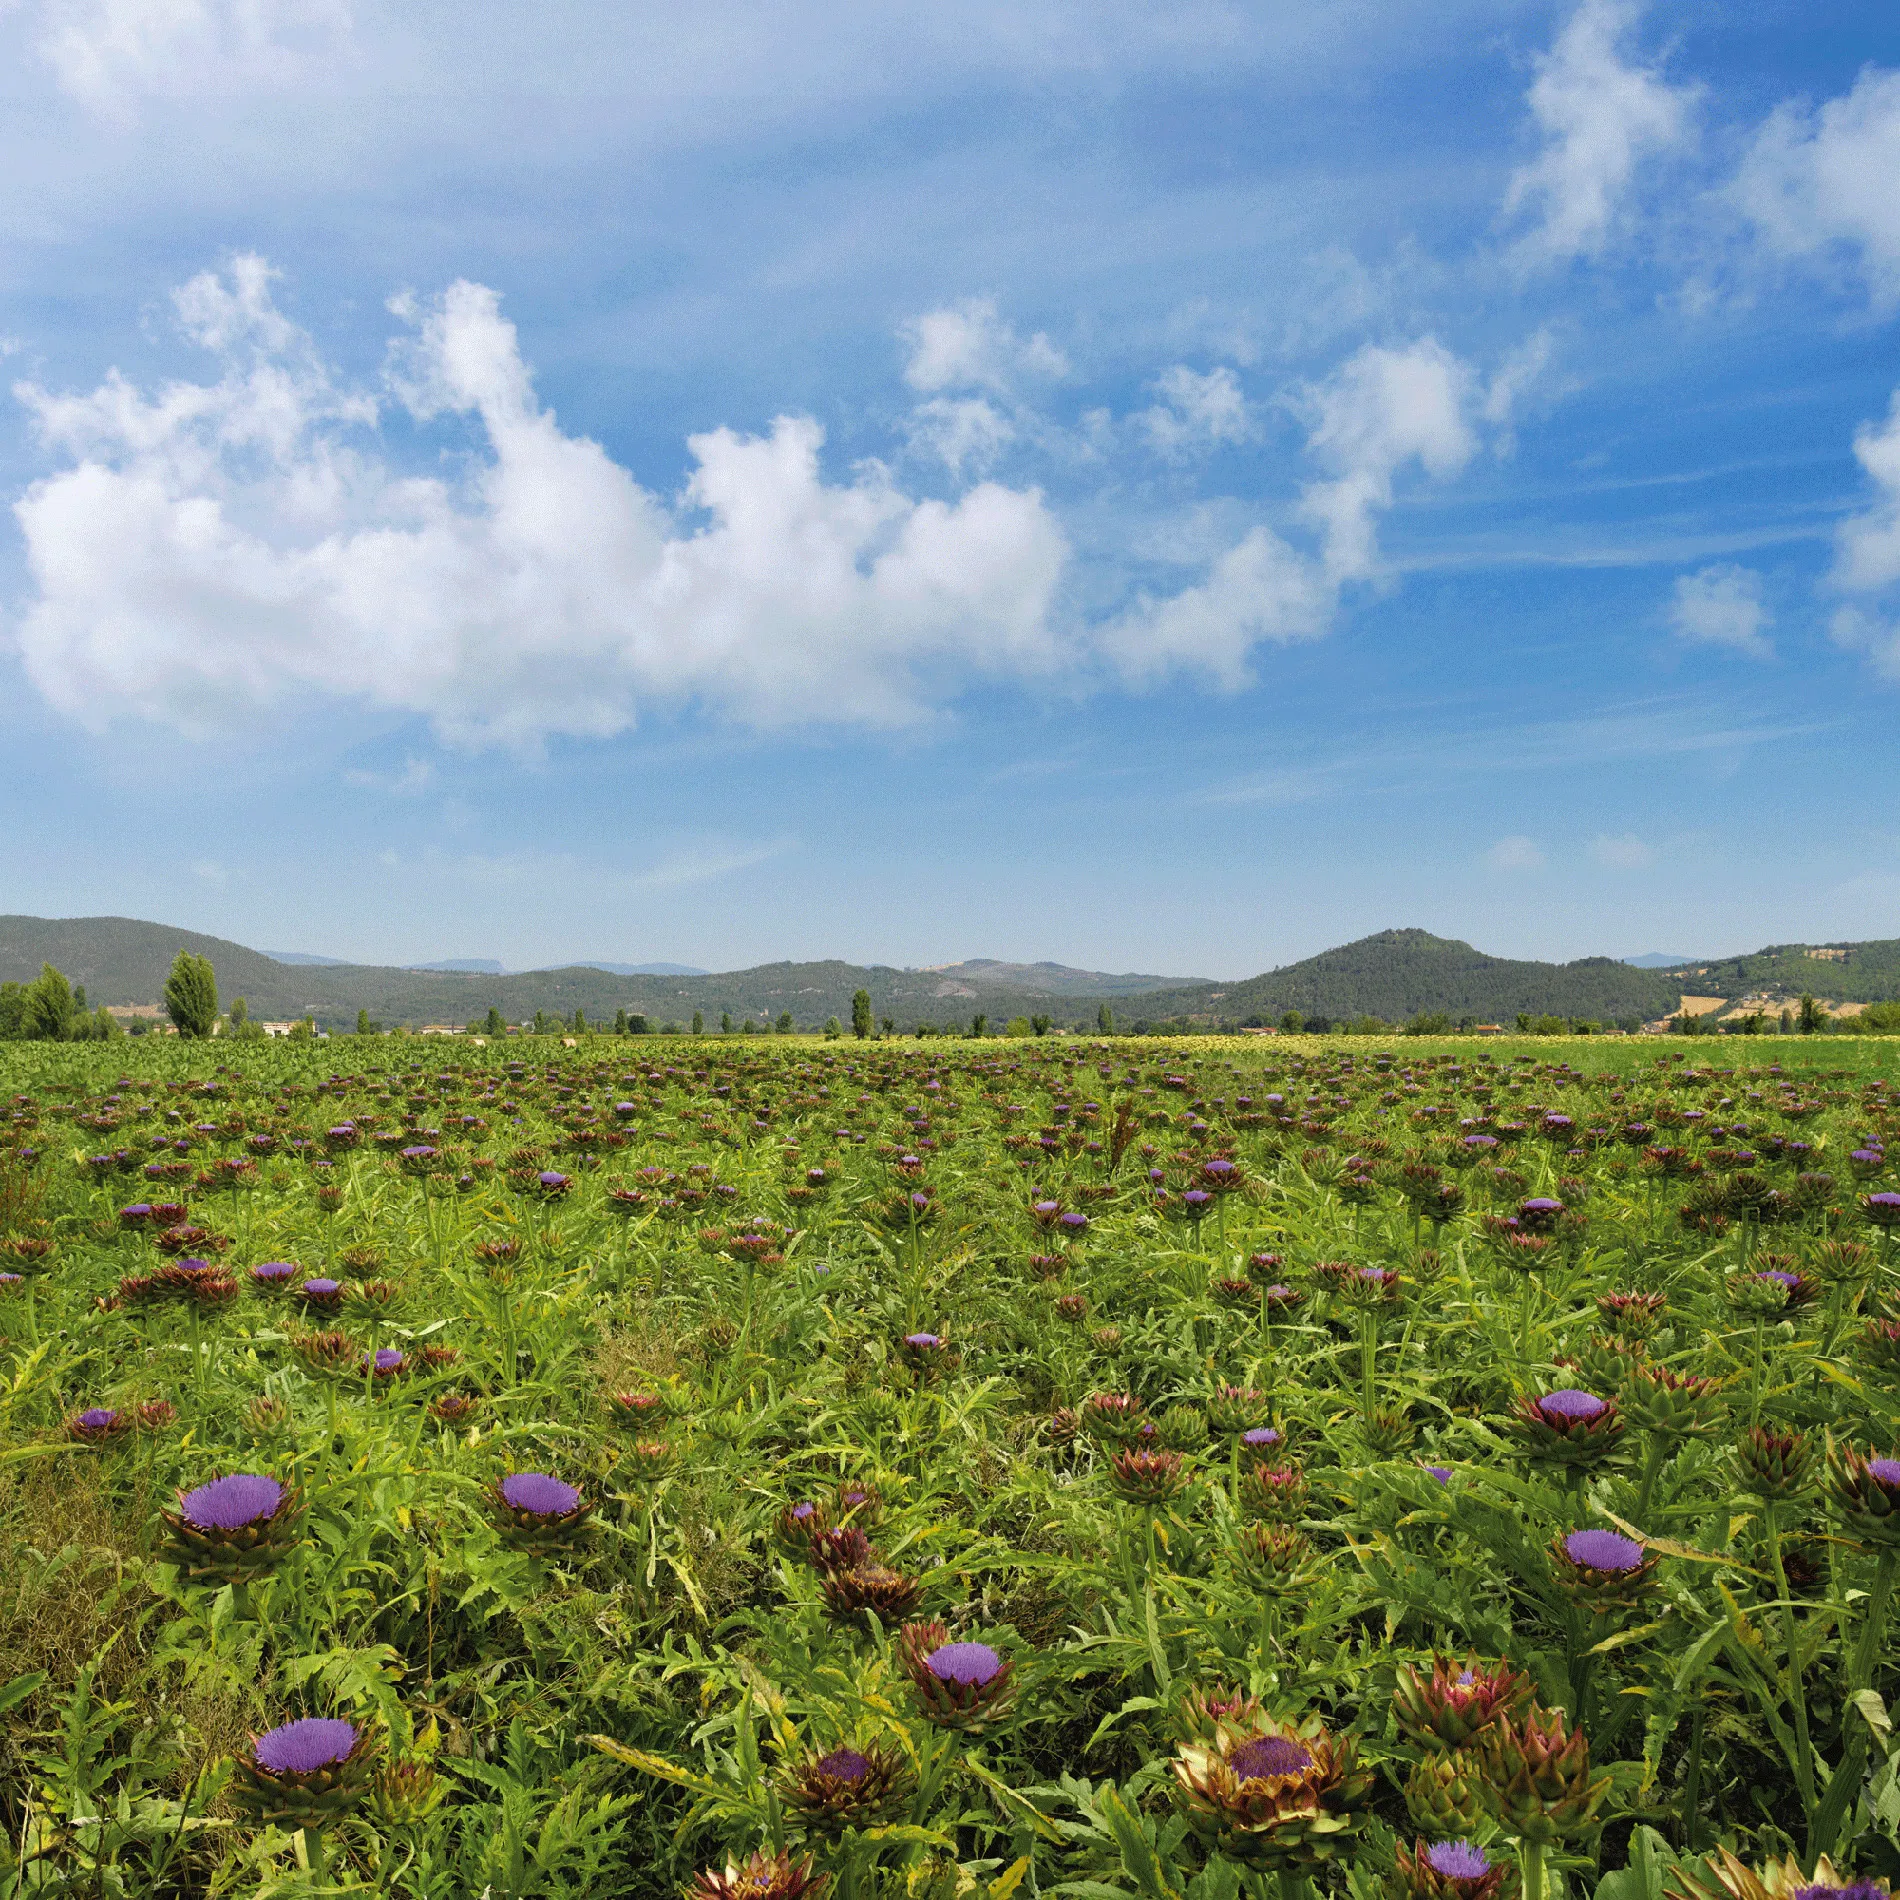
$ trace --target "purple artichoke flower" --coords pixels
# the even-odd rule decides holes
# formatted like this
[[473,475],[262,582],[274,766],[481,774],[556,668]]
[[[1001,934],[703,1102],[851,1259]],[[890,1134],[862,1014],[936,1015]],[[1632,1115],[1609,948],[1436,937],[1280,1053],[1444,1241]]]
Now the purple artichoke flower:
[[1614,1532],[1596,1529],[1588,1529],[1570,1533],[1563,1541],[1566,1554],[1574,1564],[1596,1570],[1623,1573],[1633,1571],[1643,1563],[1643,1547],[1633,1540]]
[[1243,1743],[1227,1756],[1228,1765],[1240,1782],[1302,1774],[1313,1765],[1312,1751],[1299,1741],[1287,1736],[1272,1735]]
[[1267,1450],[1281,1443],[1282,1435],[1278,1429],[1268,1426],[1251,1428],[1243,1433],[1240,1440],[1242,1445],[1255,1450]]
[[256,1474],[236,1473],[209,1482],[181,1496],[180,1515],[199,1530],[228,1531],[241,1529],[275,1513],[284,1498],[284,1487],[274,1479]]
[[358,1743],[358,1730],[346,1720],[311,1717],[297,1720],[274,1729],[256,1740],[253,1753],[256,1765],[276,1774],[306,1774],[347,1760]]

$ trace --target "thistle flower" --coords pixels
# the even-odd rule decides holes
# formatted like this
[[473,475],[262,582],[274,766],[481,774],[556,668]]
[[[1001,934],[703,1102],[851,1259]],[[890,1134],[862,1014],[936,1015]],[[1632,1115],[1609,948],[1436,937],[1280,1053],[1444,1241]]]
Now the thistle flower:
[[1605,1325],[1614,1333],[1627,1340],[1638,1340],[1650,1338],[1659,1327],[1667,1302],[1665,1294],[1642,1292],[1613,1292],[1597,1296],[1596,1303]]
[[796,1858],[789,1852],[770,1853],[758,1849],[742,1862],[728,1860],[723,1870],[707,1869],[699,1872],[688,1891],[688,1900],[818,1900],[830,1887],[831,1875],[816,1871],[811,1857]]
[[1521,1202],[1515,1212],[1520,1231],[1535,1235],[1554,1235],[1566,1210],[1562,1200],[1546,1197],[1534,1197]]
[[1847,1879],[1824,1854],[1817,1861],[1810,1876],[1793,1854],[1752,1870],[1726,1847],[1717,1847],[1712,1854],[1666,1868],[1663,1888],[1669,1900],[1890,1900],[1888,1881],[1873,1878]]
[[1632,1372],[1621,1393],[1618,1404],[1631,1425],[1670,1441],[1713,1435],[1720,1427],[1723,1412],[1719,1400],[1720,1382],[1713,1378],[1676,1373],[1666,1366],[1639,1364]]
[[1583,1529],[1552,1539],[1553,1574],[1559,1587],[1585,1607],[1601,1614],[1628,1607],[1641,1595],[1660,1560],[1654,1553],[1646,1557],[1642,1544],[1614,1532],[1598,1529]]
[[1589,1832],[1611,1784],[1607,1775],[1591,1779],[1588,1741],[1581,1731],[1569,1732],[1562,1711],[1541,1715],[1534,1707],[1519,1718],[1505,1717],[1488,1727],[1478,1740],[1477,1751],[1486,1780],[1487,1804],[1505,1828],[1524,1841],[1544,1845]]
[[321,1311],[334,1311],[341,1305],[345,1292],[340,1281],[322,1276],[304,1280],[297,1289],[297,1296],[307,1309]]
[[1221,1276],[1209,1282],[1209,1294],[1217,1304],[1236,1310],[1249,1309],[1259,1298],[1252,1283],[1244,1278]]
[[355,1807],[367,1790],[380,1756],[380,1745],[374,1734],[342,1719],[311,1717],[289,1722],[255,1738],[249,1758],[240,1758],[232,1788],[234,1799],[260,1823],[286,1828],[318,1830]]
[[1303,1532],[1288,1523],[1249,1523],[1237,1527],[1232,1548],[1235,1570],[1246,1583],[1268,1595],[1280,1595],[1304,1584],[1310,1576],[1313,1547]]
[[1231,1856],[1260,1869],[1302,1874],[1350,1849],[1360,1818],[1355,1811],[1371,1787],[1372,1776],[1356,1768],[1356,1746],[1350,1737],[1336,1739],[1314,1718],[1296,1727],[1270,1721],[1252,1736],[1223,1735],[1209,1743],[1186,1743],[1174,1759],[1177,1792],[1193,1830]]
[[440,1804],[447,1790],[426,1760],[413,1759],[401,1762],[386,1762],[376,1777],[371,1798],[372,1807],[377,1819],[386,1827],[411,1827],[424,1820]]
[[675,1461],[675,1449],[669,1441],[657,1439],[642,1439],[635,1442],[626,1456],[625,1469],[632,1482],[643,1485],[656,1483],[671,1470]]
[[1086,1398],[1080,1410],[1083,1428],[1094,1438],[1109,1443],[1128,1443],[1136,1436],[1146,1412],[1145,1401],[1132,1395],[1119,1393],[1095,1393]]
[[939,1620],[904,1625],[898,1647],[898,1661],[915,1689],[925,1718],[938,1726],[977,1734],[1001,1716],[1013,1696],[1012,1663],[987,1644],[968,1641],[950,1642],[947,1627]]
[[1309,1486],[1303,1470],[1293,1463],[1275,1466],[1259,1463],[1242,1466],[1239,1479],[1239,1501],[1244,1510],[1271,1523],[1290,1522],[1301,1514],[1307,1500]]
[[405,1353],[393,1348],[380,1348],[373,1354],[364,1354],[359,1361],[359,1369],[374,1381],[379,1383],[394,1380],[406,1371],[408,1362]]
[[899,1622],[915,1609],[923,1591],[920,1582],[881,1562],[869,1560],[847,1569],[825,1571],[820,1588],[828,1613],[842,1621],[870,1612],[884,1624]]
[[1466,1750],[1421,1758],[1410,1770],[1402,1789],[1407,1811],[1415,1826],[1438,1836],[1467,1834],[1481,1825],[1486,1815],[1482,1776],[1476,1758]]
[[811,1833],[834,1837],[849,1827],[867,1827],[892,1818],[914,1792],[917,1779],[907,1763],[899,1755],[873,1744],[862,1749],[845,1746],[789,1764],[779,1773],[779,1788],[786,1805]]
[[112,1408],[94,1407],[80,1411],[69,1420],[67,1427],[68,1435],[84,1443],[106,1443],[122,1436],[131,1428],[132,1420],[127,1414]]
[[873,1552],[869,1537],[863,1529],[855,1526],[830,1526],[821,1515],[819,1528],[808,1533],[804,1551],[813,1567],[827,1574],[855,1568],[869,1561]]
[[1223,1383],[1206,1403],[1205,1414],[1209,1430],[1219,1437],[1234,1437],[1263,1425],[1269,1406],[1267,1395],[1258,1389]]
[[947,1366],[955,1363],[956,1355],[941,1335],[922,1330],[902,1336],[898,1343],[898,1351],[903,1360],[914,1372],[926,1377],[935,1375]]
[[1257,1732],[1266,1715],[1258,1696],[1222,1685],[1191,1689],[1173,1708],[1171,1725],[1179,1741],[1211,1741],[1224,1731],[1245,1735]]
[[1829,1490],[1832,1502],[1851,1532],[1864,1542],[1888,1549],[1900,1548],[1900,1457],[1865,1457],[1851,1448],[1830,1448],[1827,1464]]
[[617,1422],[626,1427],[638,1430],[665,1423],[672,1409],[666,1396],[652,1392],[617,1391],[608,1394],[608,1402]]
[[301,1539],[302,1495],[268,1476],[237,1472],[179,1494],[178,1511],[160,1513],[179,1560],[192,1578],[217,1577],[233,1582],[248,1582],[267,1574]]
[[1186,1490],[1189,1480],[1182,1456],[1175,1451],[1132,1449],[1119,1450],[1112,1460],[1109,1477],[1112,1488],[1125,1500],[1139,1505],[1152,1506],[1166,1502]]
[[1760,1425],[1748,1431],[1737,1446],[1736,1457],[1745,1486],[1766,1503],[1778,1503],[1801,1493],[1810,1479],[1813,1461],[1813,1444],[1799,1432]]
[[329,1330],[296,1335],[291,1340],[292,1347],[313,1371],[334,1371],[348,1362],[356,1350],[347,1335],[339,1331]]
[[177,1407],[167,1399],[159,1398],[143,1402],[136,1409],[135,1423],[136,1429],[144,1431],[158,1431],[168,1429],[178,1421]]
[[506,1475],[491,1488],[490,1497],[504,1539],[519,1548],[538,1554],[569,1548],[589,1529],[594,1506],[579,1490],[544,1473],[526,1472]]
[[1088,1312],[1088,1302],[1084,1296],[1076,1293],[1066,1293],[1059,1296],[1054,1303],[1054,1310],[1058,1318],[1070,1324],[1080,1323],[1086,1319]]
[[1625,1427],[1615,1402],[1578,1388],[1560,1388],[1537,1398],[1518,1398],[1508,1424],[1523,1445],[1533,1455],[1572,1465],[1595,1463],[1616,1449]]
[[1296,1308],[1305,1301],[1305,1294],[1292,1286],[1281,1283],[1272,1283],[1262,1288],[1261,1295],[1265,1315],[1270,1319],[1290,1317]]
[[1409,1853],[1402,1842],[1395,1847],[1395,1859],[1399,1878],[1412,1900],[1495,1900],[1505,1885],[1509,1864],[1504,1861],[1493,1864],[1483,1849],[1466,1839],[1440,1840],[1429,1846],[1419,1839]]
[[1884,1233],[1900,1227],[1900,1192],[1882,1191],[1863,1196],[1859,1202],[1859,1210],[1864,1220]]
[[1491,1723],[1515,1712],[1530,1697],[1530,1680],[1503,1661],[1485,1667],[1474,1655],[1461,1665],[1435,1653],[1429,1680],[1408,1664],[1400,1667],[1394,1691],[1393,1712],[1402,1735],[1418,1746],[1445,1752],[1467,1747]]
[[855,1481],[840,1482],[835,1492],[832,1505],[833,1518],[840,1523],[853,1522],[864,1528],[875,1526],[883,1515],[883,1500],[871,1485]]
[[294,1262],[267,1262],[254,1265],[248,1270],[248,1281],[253,1291],[266,1295],[280,1295],[288,1291],[299,1270]]
[[469,1422],[480,1410],[480,1399],[464,1394],[445,1393],[432,1400],[429,1409],[430,1415],[440,1423],[453,1427]]
[[1818,1276],[1831,1287],[1856,1284],[1865,1279],[1872,1270],[1875,1258],[1871,1249],[1857,1242],[1827,1239],[1814,1250],[1812,1263]]

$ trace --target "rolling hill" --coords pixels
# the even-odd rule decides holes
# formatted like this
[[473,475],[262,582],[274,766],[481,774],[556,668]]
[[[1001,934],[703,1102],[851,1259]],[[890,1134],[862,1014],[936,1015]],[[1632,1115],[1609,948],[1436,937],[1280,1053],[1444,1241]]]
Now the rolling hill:
[[1127,1013],[1160,1021],[1172,1016],[1275,1024],[1287,1010],[1340,1023],[1365,1014],[1400,1023],[1422,1013],[1443,1012],[1456,1021],[1512,1022],[1519,1012],[1624,1023],[1653,1019],[1676,1009],[1681,989],[1674,976],[1642,970],[1604,956],[1560,964],[1491,957],[1460,941],[1444,939],[1418,929],[1387,930],[1243,982],[1188,987],[1142,995]]
[[1092,1026],[1099,1005],[1109,1003],[1119,1026],[1276,1024],[1288,1010],[1340,1024],[1365,1014],[1395,1023],[1439,1011],[1456,1022],[1513,1022],[1519,1012],[1629,1024],[1673,1013],[1683,990],[1734,997],[1760,990],[1810,991],[1838,1002],[1900,999],[1900,941],[1818,946],[1786,945],[1687,969],[1651,970],[1602,956],[1560,964],[1501,958],[1415,928],[1384,931],[1258,976],[1226,983],[1088,971],[1057,964],[974,959],[919,971],[835,961],[773,963],[714,975],[618,974],[594,965],[506,973],[282,961],[233,942],[161,924],[126,918],[44,919],[0,916],[0,980],[29,980],[48,961],[85,986],[93,1005],[156,1003],[175,954],[182,948],[210,958],[224,1003],[242,994],[254,1018],[312,1016],[324,1027],[350,1027],[360,1008],[385,1025],[464,1024],[496,1008],[512,1023],[541,1012],[612,1022],[617,1009],[645,1015],[653,1026],[730,1014],[736,1023],[790,1015],[804,1029],[849,1016],[853,991],[869,990],[874,1014],[902,1027],[966,1025],[980,1011],[997,1027],[1012,1016],[1049,1015],[1060,1027]]

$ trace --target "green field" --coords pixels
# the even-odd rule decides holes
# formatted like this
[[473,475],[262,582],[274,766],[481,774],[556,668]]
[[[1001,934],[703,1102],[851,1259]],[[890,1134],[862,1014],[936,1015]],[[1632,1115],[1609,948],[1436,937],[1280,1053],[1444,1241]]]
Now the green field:
[[[407,1896],[872,1896],[1505,1897],[1718,1895],[1709,1853],[1900,1874],[1900,1788],[1885,1707],[1900,1678],[1889,1607],[1900,1551],[1900,1161],[1900,1044],[1828,1038],[868,1040],[644,1038],[4,1044],[0,1158],[1,1894],[386,1893]],[[181,1497],[235,1473],[272,1481],[240,1497]]]

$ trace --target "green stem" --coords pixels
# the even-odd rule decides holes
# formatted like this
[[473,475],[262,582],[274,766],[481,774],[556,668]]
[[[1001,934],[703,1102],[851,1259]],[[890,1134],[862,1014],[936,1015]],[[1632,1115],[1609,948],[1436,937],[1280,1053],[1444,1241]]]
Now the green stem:
[[1792,1710],[1797,1740],[1795,1772],[1805,1815],[1813,1816],[1815,1800],[1812,1751],[1805,1691],[1797,1647],[1797,1630],[1783,1560],[1782,1546],[1775,1505],[1765,1503],[1763,1512],[1777,1588],[1786,1658],[1786,1694]]
[[1756,1318],[1754,1350],[1750,1382],[1750,1411],[1749,1422],[1751,1429],[1759,1423],[1760,1403],[1760,1386],[1764,1352],[1765,1330],[1765,1315]]
[[1639,1528],[1646,1524],[1654,1485],[1666,1460],[1668,1451],[1667,1441],[1660,1433],[1649,1433],[1644,1467],[1640,1481],[1635,1516]]
[[1375,1379],[1378,1336],[1378,1318],[1375,1312],[1369,1309],[1361,1313],[1360,1332],[1362,1395],[1362,1420],[1369,1426],[1373,1416],[1375,1405]]
[[1844,1740],[1840,1761],[1832,1773],[1823,1800],[1811,1818],[1803,1864],[1810,1874],[1819,1857],[1833,1846],[1850,1804],[1859,1790],[1866,1748],[1867,1723],[1857,1720],[1852,1698],[1868,1685],[1885,1626],[1897,1570],[1900,1566],[1900,1550],[1890,1547],[1881,1549],[1871,1590],[1868,1596],[1861,1633],[1847,1665],[1842,1720]]
[[1681,1795],[1681,1821],[1684,1847],[1691,1855],[1697,1851],[1701,1770],[1705,1727],[1706,1702],[1698,1701],[1693,1718],[1690,1752]]
[[1544,1900],[1545,1890],[1544,1843],[1521,1837],[1519,1844],[1519,1854],[1523,1900]]

